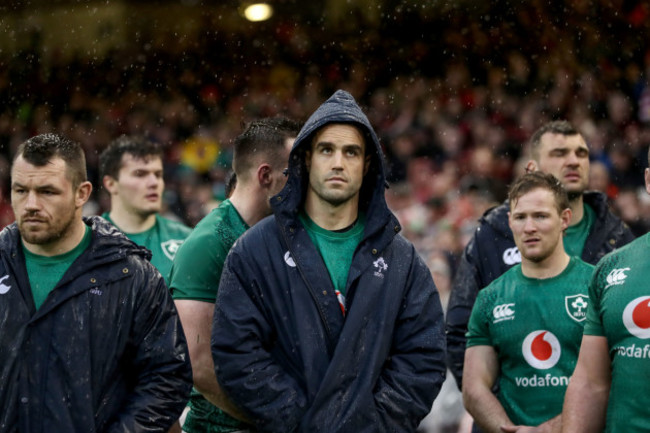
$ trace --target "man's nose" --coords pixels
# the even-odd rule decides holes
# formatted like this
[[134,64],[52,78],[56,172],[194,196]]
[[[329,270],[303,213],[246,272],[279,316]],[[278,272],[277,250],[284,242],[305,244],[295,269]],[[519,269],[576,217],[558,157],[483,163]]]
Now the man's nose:
[[573,166],[575,166],[579,164],[579,159],[575,152],[569,152],[567,156],[567,164]]
[[333,155],[333,160],[332,160],[334,168],[341,168],[342,166],[343,156],[343,152],[339,151],[335,151]]
[[154,186],[158,185],[161,181],[162,179],[158,176],[154,174],[151,174],[146,177],[146,184],[149,186]]
[[28,210],[36,210],[40,208],[40,202],[36,193],[32,191],[28,193],[25,203],[25,209]]
[[528,233],[536,231],[536,225],[533,219],[534,218],[526,218],[524,226],[524,230],[527,234]]

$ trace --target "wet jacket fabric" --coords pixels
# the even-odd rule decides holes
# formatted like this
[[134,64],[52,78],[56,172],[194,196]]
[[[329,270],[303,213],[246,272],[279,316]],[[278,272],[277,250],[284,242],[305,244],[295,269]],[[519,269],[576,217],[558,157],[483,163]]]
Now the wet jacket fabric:
[[[479,291],[516,264],[520,263],[521,259],[508,224],[509,205],[507,201],[502,204],[487,211],[480,220],[474,235],[465,248],[455,275],[449,302],[446,321],[448,365],[460,388],[462,381],[462,375],[466,340],[465,335],[471,311]],[[596,216],[591,231],[586,239],[581,258],[586,262],[594,265],[607,253],[632,241],[634,236],[628,227],[609,211],[605,195],[599,192],[585,192],[583,196],[584,203],[593,209]]]
[[[313,114],[299,135],[291,152],[287,185],[272,201],[274,214],[258,223],[238,240],[227,258],[217,297],[213,327],[212,347],[218,381],[231,399],[249,415],[258,430],[264,432],[413,432],[422,418],[428,413],[445,376],[443,316],[438,294],[429,271],[410,243],[398,234],[400,226],[384,201],[385,180],[378,140],[365,116],[349,93],[338,91]],[[346,300],[347,314],[343,315],[326,267],[299,219],[298,214],[303,202],[307,177],[304,164],[304,150],[308,149],[314,132],[327,123],[353,123],[364,131],[372,159],[360,197],[360,206],[366,215],[365,236],[355,251],[347,282]]]
[[135,245],[110,224],[97,216],[84,221],[93,228],[91,245],[74,262],[38,310],[34,306],[18,230],[15,223],[0,232],[0,399],[0,432],[40,433],[53,432],[166,432],[181,413],[189,397],[192,382],[191,371],[185,338],[171,298],[162,278],[148,260],[149,251]]

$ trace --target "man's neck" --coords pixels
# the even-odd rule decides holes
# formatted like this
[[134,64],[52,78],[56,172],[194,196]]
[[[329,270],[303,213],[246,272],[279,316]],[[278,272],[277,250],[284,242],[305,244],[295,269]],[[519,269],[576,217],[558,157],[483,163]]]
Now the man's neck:
[[584,206],[583,195],[581,194],[572,200],[571,200],[569,204],[572,212],[571,220],[569,226],[574,226],[581,222],[584,215]]
[[522,271],[523,275],[529,278],[542,279],[546,279],[554,277],[562,273],[570,261],[570,256],[565,252],[562,243],[561,245],[562,251],[553,254],[541,262],[536,262],[528,260],[522,257]]
[[61,255],[66,253],[72,250],[79,245],[83,239],[86,232],[86,225],[82,220],[79,214],[79,218],[74,221],[68,231],[63,236],[52,242],[45,244],[31,244],[22,239],[22,243],[27,250],[33,254],[41,256],[50,257]]
[[109,212],[109,217],[116,226],[122,231],[126,233],[133,234],[140,233],[150,229],[155,225],[156,219],[156,213],[151,214],[144,216],[123,210],[119,208],[114,208]]
[[243,184],[238,184],[229,199],[231,203],[237,211],[246,224],[251,227],[265,217],[270,214],[270,206],[268,200],[264,191],[255,190]]
[[358,216],[358,200],[351,200],[339,206],[334,206],[309,194],[308,195],[304,205],[304,209],[310,219],[320,227],[324,229],[332,231],[344,229],[348,227],[356,221]]

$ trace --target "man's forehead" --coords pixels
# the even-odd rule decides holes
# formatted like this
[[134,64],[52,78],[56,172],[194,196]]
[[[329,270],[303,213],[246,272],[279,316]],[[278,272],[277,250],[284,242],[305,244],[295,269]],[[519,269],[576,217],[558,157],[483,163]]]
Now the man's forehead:
[[131,166],[139,166],[153,164],[158,164],[162,165],[162,160],[161,156],[156,154],[142,155],[135,155],[131,153],[124,153],[122,156],[122,167]]
[[45,184],[61,181],[68,181],[66,161],[58,157],[53,157],[44,166],[36,166],[24,159],[22,155],[17,157],[12,166],[11,173],[12,183],[35,182]]
[[541,208],[546,205],[553,207],[555,202],[555,198],[552,191],[546,188],[541,187],[537,187],[522,194],[511,202],[510,206],[513,213],[516,210],[522,210],[523,208],[532,206]]
[[571,148],[583,148],[588,150],[588,146],[583,138],[580,134],[567,135],[553,132],[547,132],[540,138],[540,145],[546,149]]
[[343,144],[358,144],[365,145],[365,142],[363,134],[357,126],[349,124],[340,124],[337,123],[333,124],[329,124],[324,126],[316,132],[312,143],[315,145],[321,142],[331,142],[331,140],[342,140],[346,142]]

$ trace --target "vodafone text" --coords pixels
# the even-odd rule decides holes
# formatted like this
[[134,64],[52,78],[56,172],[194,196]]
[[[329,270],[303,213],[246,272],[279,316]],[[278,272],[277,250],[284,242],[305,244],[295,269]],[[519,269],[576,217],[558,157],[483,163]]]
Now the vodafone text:
[[633,344],[627,347],[621,346],[613,348],[613,351],[620,356],[631,358],[637,358],[641,359],[646,358],[650,358],[650,344],[645,344],[643,347]]
[[550,374],[540,375],[535,374],[529,377],[515,377],[515,382],[518,387],[564,387],[568,386],[569,381],[569,377],[565,376],[553,376]]

